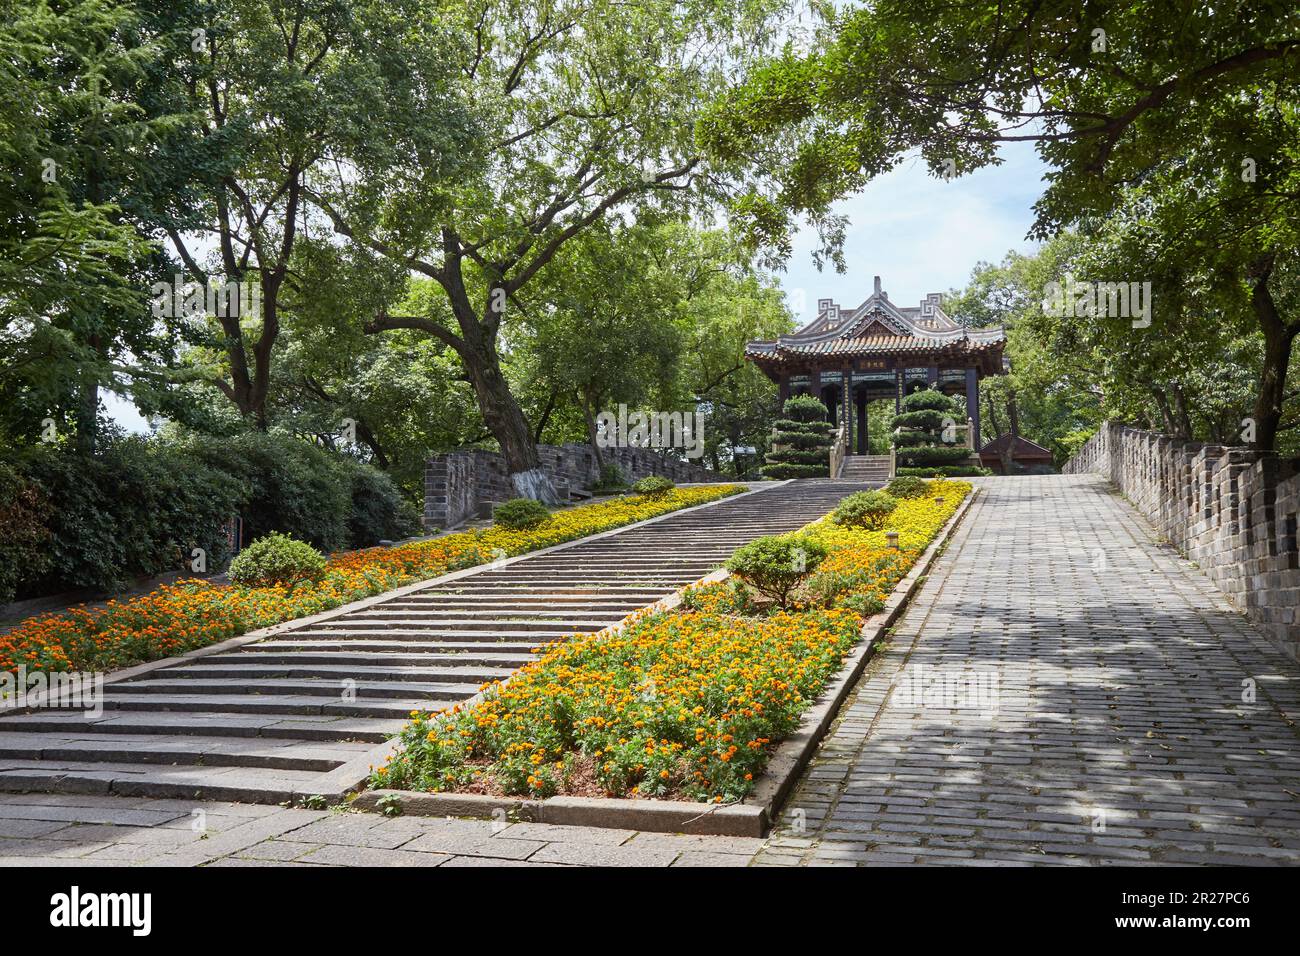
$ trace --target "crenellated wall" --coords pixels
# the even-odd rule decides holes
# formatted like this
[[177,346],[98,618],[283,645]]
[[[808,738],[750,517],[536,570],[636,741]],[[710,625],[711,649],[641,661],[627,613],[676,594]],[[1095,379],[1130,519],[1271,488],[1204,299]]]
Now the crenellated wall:
[[[477,449],[463,449],[433,456],[426,463],[423,524],[427,529],[453,527],[473,517],[487,516],[492,505],[516,497],[508,476],[503,456],[496,452]],[[718,474],[702,466],[664,455],[652,449],[629,447],[612,447],[601,450],[605,463],[617,466],[628,483],[652,475],[664,476],[676,482],[715,482],[723,479]],[[538,452],[542,467],[551,477],[562,499],[568,499],[571,490],[589,488],[600,480],[600,468],[590,445],[573,443],[559,446],[539,445]]]
[[1300,517],[1300,460],[1282,459],[1272,453],[1172,439],[1163,435],[1107,422],[1062,469],[1065,474],[1096,473],[1106,476],[1165,538],[1199,566],[1223,593],[1267,634],[1270,640],[1295,660],[1300,660],[1300,554],[1297,550],[1297,522]]

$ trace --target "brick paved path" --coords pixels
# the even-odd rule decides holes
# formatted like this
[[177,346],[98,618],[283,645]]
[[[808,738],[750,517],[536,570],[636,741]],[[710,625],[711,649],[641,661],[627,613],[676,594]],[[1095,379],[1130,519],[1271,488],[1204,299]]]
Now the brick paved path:
[[[983,480],[981,494],[888,646],[875,661],[788,805],[780,828],[757,858],[759,864],[951,863],[984,865],[998,863],[1300,863],[1300,673],[1222,600],[1212,585],[1173,550],[1154,541],[1142,520],[1097,477],[1055,477]],[[1242,701],[1253,680],[1255,702]]]

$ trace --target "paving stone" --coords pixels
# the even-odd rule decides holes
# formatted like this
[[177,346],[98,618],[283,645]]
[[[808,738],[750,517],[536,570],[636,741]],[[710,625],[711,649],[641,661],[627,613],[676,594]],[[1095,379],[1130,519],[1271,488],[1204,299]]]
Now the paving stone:
[[629,846],[601,846],[589,844],[555,842],[547,844],[539,849],[529,859],[535,862],[548,862],[582,866],[610,866],[665,867],[671,865],[679,853],[673,850],[639,850]]
[[403,850],[440,853],[451,855],[488,857],[513,860],[524,860],[546,845],[539,841],[520,839],[502,839],[451,833],[428,833],[402,845]]
[[302,862],[338,866],[395,867],[432,867],[441,865],[451,858],[447,854],[428,852],[415,852],[364,847],[327,845],[315,849],[298,859]]

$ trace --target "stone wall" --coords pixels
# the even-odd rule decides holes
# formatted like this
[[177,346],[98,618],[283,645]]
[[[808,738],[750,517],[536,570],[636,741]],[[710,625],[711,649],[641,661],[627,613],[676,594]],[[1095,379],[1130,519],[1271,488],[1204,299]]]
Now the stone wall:
[[[515,497],[502,456],[497,452],[475,449],[465,449],[431,456],[426,465],[423,524],[428,529],[453,527],[470,518],[489,515],[492,505]],[[712,482],[721,480],[720,476],[705,467],[666,456],[652,449],[615,447],[601,450],[605,463],[616,465],[628,483],[652,475],[664,476],[676,482]],[[540,445],[538,451],[542,466],[552,478],[562,498],[567,499],[571,491],[591,487],[600,479],[600,468],[590,445],[574,443],[560,446]]]
[[1203,570],[1221,591],[1293,659],[1300,660],[1300,554],[1297,550],[1297,522],[1300,518],[1300,460],[1281,459],[1272,453],[1172,439],[1163,435],[1108,423],[1062,468],[1066,474],[1097,473],[1106,476],[1154,526],[1157,531]]

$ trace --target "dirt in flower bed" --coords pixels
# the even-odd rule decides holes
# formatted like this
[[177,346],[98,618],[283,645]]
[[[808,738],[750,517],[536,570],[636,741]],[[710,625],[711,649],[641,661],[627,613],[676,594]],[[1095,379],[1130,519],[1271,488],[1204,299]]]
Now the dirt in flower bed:
[[393,547],[365,549],[331,556],[322,579],[292,587],[249,587],[216,584],[195,578],[165,585],[137,598],[28,618],[0,636],[0,672],[15,671],[20,664],[33,671],[110,670],[180,654],[261,628],[339,607],[344,604],[502,557],[519,555],[743,492],[743,485],[718,485],[678,489],[658,496],[631,495],[559,511],[537,529],[519,530],[491,527]]
[[[416,712],[400,736],[402,746],[386,765],[372,771],[371,787],[538,797],[570,795],[736,801],[750,792],[777,743],[797,729],[801,715],[831,679],[859,639],[862,621],[876,611],[969,492],[966,482],[934,482],[926,496],[906,500],[878,531],[841,527],[823,519],[798,532],[821,539],[830,553],[783,610],[760,600],[744,585],[734,580],[688,589],[680,609],[637,615],[616,633],[580,636],[556,645],[503,683],[488,685],[480,702],[440,712]],[[899,532],[899,551],[885,544],[888,531]]]

